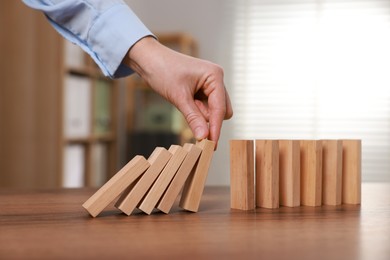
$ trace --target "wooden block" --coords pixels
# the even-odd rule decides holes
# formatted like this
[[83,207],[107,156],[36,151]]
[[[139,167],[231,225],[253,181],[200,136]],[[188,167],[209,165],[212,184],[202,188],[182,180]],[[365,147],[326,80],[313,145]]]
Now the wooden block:
[[176,174],[174,178],[169,186],[158,204],[157,208],[163,212],[168,214],[174,203],[176,199],[183,187],[187,179],[194,167],[202,151],[201,149],[193,144],[187,143],[183,147],[188,153],[182,164]]
[[342,187],[342,203],[349,204],[361,204],[361,154],[362,150],[361,145],[361,140],[343,140],[343,154]]
[[150,165],[148,161],[144,157],[140,156],[136,156],[127,164],[107,182],[94,194],[82,205],[91,215],[91,216],[95,217],[110,203],[118,196],[142,174],[145,172]]
[[187,180],[183,190],[179,205],[184,209],[189,211],[196,212],[198,211],[201,198],[204,188],[205,183],[207,178],[209,167],[211,162],[215,147],[215,142],[204,139],[203,141],[197,142],[196,146],[202,149],[202,152],[199,159],[197,163],[195,171],[191,172],[191,173]]
[[172,155],[169,161],[155,182],[141,202],[138,208],[147,214],[151,214],[151,213],[164,193],[170,183],[174,177],[176,173],[186,156],[188,152],[184,150],[181,146],[176,145],[172,145],[169,149],[169,151]]
[[256,146],[255,150],[256,152],[255,159],[256,157],[255,165],[256,173],[255,171],[256,179],[256,206],[266,208],[279,208],[279,145],[277,140],[256,140]]
[[310,206],[321,206],[322,202],[322,142],[318,140],[300,140],[301,172],[301,205]]
[[299,140],[279,140],[279,189],[280,205],[285,206],[291,207],[295,207],[300,206],[300,147]]
[[138,182],[136,182],[135,186],[129,188],[125,191],[117,202],[115,206],[119,209],[125,214],[130,215],[137,206],[142,199],[153,184],[164,168],[168,162],[172,155],[169,151],[162,147],[157,147],[148,159],[148,161],[151,165],[148,169],[142,176]]
[[230,140],[230,184],[231,206],[232,209],[249,210],[255,209],[255,196],[254,192],[255,188],[254,177],[254,144],[253,140]]
[[323,154],[323,161],[322,176],[323,174],[322,183],[322,204],[327,205],[341,205],[342,177],[342,140],[322,140]]

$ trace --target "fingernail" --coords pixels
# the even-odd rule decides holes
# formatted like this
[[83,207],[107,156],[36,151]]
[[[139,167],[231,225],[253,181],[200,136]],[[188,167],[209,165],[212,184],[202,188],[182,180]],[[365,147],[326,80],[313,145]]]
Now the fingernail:
[[199,140],[205,139],[207,136],[207,134],[205,130],[203,129],[205,128],[200,127],[196,127],[198,128],[195,128],[194,134],[196,139]]

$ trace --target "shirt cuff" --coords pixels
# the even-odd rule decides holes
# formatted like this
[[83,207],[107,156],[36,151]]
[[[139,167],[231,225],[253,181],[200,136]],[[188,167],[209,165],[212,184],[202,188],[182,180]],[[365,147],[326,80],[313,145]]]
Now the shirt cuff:
[[87,43],[90,47],[91,55],[106,76],[113,78],[117,78],[127,76],[134,72],[129,67],[121,63],[130,48],[141,39],[147,36],[154,36],[139,19],[127,5],[115,5],[99,16],[95,23],[91,27],[87,37]]

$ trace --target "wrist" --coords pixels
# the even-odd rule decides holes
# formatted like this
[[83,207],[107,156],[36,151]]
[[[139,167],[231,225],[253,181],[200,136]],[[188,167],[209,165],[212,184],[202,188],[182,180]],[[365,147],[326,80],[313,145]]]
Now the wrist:
[[157,55],[156,53],[162,45],[152,36],[148,36],[141,39],[132,46],[128,52],[124,60],[124,63],[137,73],[143,78],[146,79],[151,72],[152,60],[156,60]]

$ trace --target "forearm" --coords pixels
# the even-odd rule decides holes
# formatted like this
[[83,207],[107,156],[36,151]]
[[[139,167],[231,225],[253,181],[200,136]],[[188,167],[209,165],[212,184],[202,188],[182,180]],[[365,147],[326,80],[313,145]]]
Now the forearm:
[[121,62],[131,47],[142,38],[148,36],[152,36],[152,34],[143,24],[127,5],[121,0],[96,0],[92,1],[72,0],[23,0],[28,6],[41,11],[47,16],[50,22],[57,31],[67,39],[78,45],[92,57],[106,76],[115,77],[119,77],[126,76],[132,73],[132,70]]

